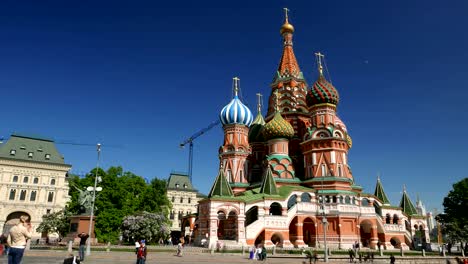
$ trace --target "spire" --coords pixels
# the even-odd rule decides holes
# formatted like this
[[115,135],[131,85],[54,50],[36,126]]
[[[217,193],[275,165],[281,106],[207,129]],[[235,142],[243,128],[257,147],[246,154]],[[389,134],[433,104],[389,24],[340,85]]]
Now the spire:
[[384,189],[380,180],[380,175],[378,175],[377,182],[375,190],[374,195],[375,196],[385,205],[390,205],[390,202],[384,191]]
[[260,193],[271,195],[278,195],[278,191],[276,185],[276,183],[273,177],[270,164],[268,167],[264,177],[263,180],[260,191]]
[[404,184],[403,189],[403,194],[399,205],[408,216],[415,215],[417,215],[417,211],[411,200],[408,195],[406,191],[406,187]]
[[280,76],[284,76],[286,72],[288,77],[294,77],[298,78],[303,79],[303,77],[298,64],[294,53],[292,48],[293,44],[292,39],[294,28],[289,22],[288,10],[289,9],[285,8],[285,22],[282,26],[280,31],[283,38],[283,43],[284,47],[282,57],[278,69],[278,73]]
[[209,193],[208,197],[211,198],[215,196],[220,196],[229,197],[233,196],[233,192],[223,173],[223,168],[221,165],[219,172],[219,173]]
[[323,71],[322,60],[324,57],[324,55],[319,52],[315,53],[316,58],[318,67],[318,69],[320,76],[323,76]]
[[237,97],[238,95],[239,87],[239,83],[240,79],[238,77],[234,77],[233,79],[234,85],[234,89],[233,87],[234,93],[234,97]]

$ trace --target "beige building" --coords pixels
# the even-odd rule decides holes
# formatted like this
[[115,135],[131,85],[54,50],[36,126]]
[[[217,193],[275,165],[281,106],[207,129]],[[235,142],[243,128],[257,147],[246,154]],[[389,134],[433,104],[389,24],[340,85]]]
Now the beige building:
[[[193,186],[187,174],[179,173],[174,173],[176,172],[170,174],[167,185],[167,196],[172,204],[172,208],[170,212],[169,218],[172,222],[171,231],[173,237],[177,237],[181,234],[182,228],[182,219],[184,216],[197,213],[198,201],[204,196],[197,191]],[[185,232],[181,235],[188,235],[190,232],[190,230],[182,230]]]
[[34,232],[33,239],[41,237],[41,234],[35,231],[41,222],[43,215],[58,211],[64,208],[69,199],[68,192],[67,172],[71,169],[71,165],[65,164],[63,156],[58,151],[53,140],[27,135],[13,134],[8,141],[0,144],[0,231],[7,233],[10,227],[17,222],[20,215],[29,215]]

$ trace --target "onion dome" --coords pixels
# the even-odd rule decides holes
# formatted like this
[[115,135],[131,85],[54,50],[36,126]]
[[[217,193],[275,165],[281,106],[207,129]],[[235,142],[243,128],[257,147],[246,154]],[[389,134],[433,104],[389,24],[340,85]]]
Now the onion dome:
[[312,87],[308,92],[306,98],[307,104],[309,107],[318,104],[328,103],[330,104],[337,105],[339,101],[339,96],[338,92],[332,84],[328,82],[321,73],[318,80],[314,83]]
[[285,8],[284,7],[285,13],[285,22],[282,26],[280,30],[280,34],[283,35],[285,33],[292,33],[294,32],[294,28],[293,25],[289,23],[288,18],[288,13],[289,9]]
[[279,111],[276,111],[275,115],[274,116],[264,127],[262,131],[263,135],[267,141],[268,140],[278,138],[286,138],[288,139],[294,136],[294,129],[290,123],[283,119]]
[[265,122],[261,113],[262,112],[259,112],[254,120],[251,125],[249,131],[248,137],[249,143],[258,142],[263,142],[263,138],[261,134],[261,130],[262,130],[265,124]]
[[251,112],[248,107],[243,104],[238,97],[238,82],[239,78],[235,77],[234,80],[234,93],[235,93],[234,97],[229,104],[226,105],[221,111],[220,115],[220,119],[223,125],[238,124],[242,124],[248,126],[250,126],[253,120],[253,116]]

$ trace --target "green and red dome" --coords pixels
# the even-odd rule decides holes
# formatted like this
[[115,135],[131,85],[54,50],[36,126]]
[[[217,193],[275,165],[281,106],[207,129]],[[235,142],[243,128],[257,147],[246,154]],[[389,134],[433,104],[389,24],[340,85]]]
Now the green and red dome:
[[339,96],[338,92],[334,86],[326,80],[324,76],[321,73],[317,81],[316,81],[308,92],[306,98],[307,104],[309,107],[314,105],[326,103],[337,105],[339,101]]

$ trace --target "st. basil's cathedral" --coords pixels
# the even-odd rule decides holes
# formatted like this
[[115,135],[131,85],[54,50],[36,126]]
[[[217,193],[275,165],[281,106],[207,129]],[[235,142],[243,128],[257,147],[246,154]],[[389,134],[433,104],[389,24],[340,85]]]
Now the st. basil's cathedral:
[[194,232],[196,241],[206,239],[210,247],[220,243],[227,245],[256,245],[261,243],[286,247],[323,247],[325,240],[330,248],[351,248],[356,241],[363,247],[375,249],[380,244],[384,249],[411,248],[418,244],[424,246],[430,241],[426,217],[413,203],[404,189],[399,206],[391,205],[384,191],[381,180],[377,179],[374,194],[364,192],[362,187],[357,184],[348,163],[348,153],[352,146],[352,141],[345,124],[338,116],[337,109],[340,99],[338,91],[323,74],[323,55],[317,52],[318,77],[311,87],[307,84],[293,51],[293,25],[289,23],[286,9],[285,21],[280,30],[283,41],[283,51],[278,68],[274,75],[268,102],[267,116],[262,116],[260,102],[255,119],[248,107],[243,104],[238,95],[239,90],[238,79],[234,77],[234,98],[219,113],[224,132],[223,144],[219,149],[219,172],[207,198],[199,201],[198,216]]

